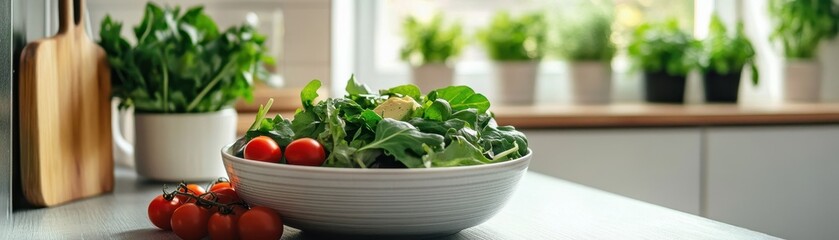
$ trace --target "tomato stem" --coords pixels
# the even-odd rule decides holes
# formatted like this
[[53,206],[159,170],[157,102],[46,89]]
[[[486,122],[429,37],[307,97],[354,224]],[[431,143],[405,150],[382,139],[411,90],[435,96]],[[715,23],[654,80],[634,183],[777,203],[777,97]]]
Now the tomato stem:
[[[178,184],[178,188],[170,192],[167,192],[165,183],[162,190],[163,192],[164,199],[171,201],[176,195],[183,196],[196,200],[196,205],[208,209],[217,208],[223,214],[229,214],[233,213],[233,208],[237,206],[241,207],[245,209],[249,209],[248,204],[241,200],[226,204],[217,202],[218,198],[215,192],[210,191],[196,196],[187,187],[187,185],[184,181]],[[228,179],[222,177],[215,182],[219,182]]]

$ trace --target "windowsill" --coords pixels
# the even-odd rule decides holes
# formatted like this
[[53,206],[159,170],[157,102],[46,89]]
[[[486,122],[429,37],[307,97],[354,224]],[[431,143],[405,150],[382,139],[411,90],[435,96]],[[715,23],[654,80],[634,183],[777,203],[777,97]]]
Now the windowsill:
[[[839,103],[812,103],[790,104],[754,105],[732,104],[663,104],[635,103],[629,104],[618,103],[607,105],[574,105],[540,104],[529,106],[498,106],[491,109],[495,114],[497,122],[501,125],[511,125],[521,129],[546,128],[588,128],[698,126],[762,125],[839,123]],[[254,113],[239,113],[239,124],[238,133],[243,134],[253,121]],[[295,110],[271,112],[268,116],[274,116],[278,113],[287,118],[292,118]]]
[[794,124],[839,123],[839,103],[777,104],[765,105],[721,104],[661,104],[638,103],[628,104],[592,105],[588,106],[578,105],[553,105],[543,104],[531,106],[499,106],[491,109],[496,115],[496,119],[500,125],[510,125],[520,128],[570,128],[615,127],[661,127],[672,126],[749,125]]

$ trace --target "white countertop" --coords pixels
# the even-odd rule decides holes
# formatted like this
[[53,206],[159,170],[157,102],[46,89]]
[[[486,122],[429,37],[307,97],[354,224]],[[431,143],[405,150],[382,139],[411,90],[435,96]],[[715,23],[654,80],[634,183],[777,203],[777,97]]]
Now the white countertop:
[[[505,208],[488,222],[441,239],[777,239],[772,236],[605,192],[533,172],[528,172],[521,181],[516,192]],[[160,192],[162,183],[139,180],[132,169],[117,168],[116,173],[116,187],[114,193],[50,208],[17,210],[12,215],[11,231],[5,230],[0,233],[0,239],[178,239],[172,232],[156,230],[147,219],[146,212],[149,201]],[[286,227],[283,239],[313,239],[313,237],[295,229]]]

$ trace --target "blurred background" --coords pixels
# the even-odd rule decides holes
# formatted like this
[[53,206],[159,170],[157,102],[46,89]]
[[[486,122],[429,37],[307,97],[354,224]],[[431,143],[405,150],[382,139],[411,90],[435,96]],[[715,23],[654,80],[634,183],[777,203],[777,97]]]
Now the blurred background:
[[[838,236],[839,168],[839,120],[839,42],[835,37],[839,23],[837,1],[715,0],[376,0],[365,1],[293,0],[158,0],[159,5],[203,6],[221,29],[246,22],[266,36],[266,51],[276,62],[265,66],[270,74],[256,82],[253,102],[238,102],[240,134],[250,122],[257,105],[272,97],[279,100],[274,111],[289,114],[299,105],[299,89],[312,79],[323,80],[330,96],[341,96],[350,74],[375,89],[422,81],[429,78],[449,79],[443,85],[468,85],[488,96],[500,122],[517,126],[527,134],[535,154],[531,170],[663,206],[785,238],[800,239],[834,239]],[[111,1],[87,0],[89,34],[95,38],[106,14],[133,27],[141,21],[146,0]],[[25,23],[18,44],[54,34],[58,28],[56,16],[56,0],[19,1]],[[727,90],[731,96],[713,100],[709,81],[735,73]],[[652,79],[657,72],[681,79],[683,86],[657,91]],[[131,141],[134,129],[129,108],[118,127]],[[793,98],[797,82],[814,82],[802,98]],[[807,38],[815,33],[816,43],[797,48],[787,43]],[[506,62],[534,64],[529,70],[507,70]],[[517,42],[492,35],[507,31],[524,36]],[[506,82],[525,85],[525,92],[508,92]],[[812,12],[786,11],[784,6],[810,6]],[[816,62],[814,70],[803,71],[791,65]],[[132,156],[116,156],[123,165],[132,165]],[[797,21],[812,24],[801,27],[782,25]],[[593,71],[577,62],[599,63]],[[125,27],[122,35],[132,35],[131,27]],[[794,49],[805,49],[805,53],[793,54]],[[419,24],[408,25],[409,17]],[[526,96],[518,100],[507,96]],[[650,95],[663,90],[664,95]]]

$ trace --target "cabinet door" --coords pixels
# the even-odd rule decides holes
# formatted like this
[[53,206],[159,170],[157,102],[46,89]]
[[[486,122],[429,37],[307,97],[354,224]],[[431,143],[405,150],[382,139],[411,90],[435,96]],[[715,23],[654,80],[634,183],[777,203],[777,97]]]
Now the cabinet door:
[[706,217],[788,239],[836,239],[839,235],[839,125],[815,126],[737,127],[709,128],[707,138],[707,206]]
[[699,214],[700,194],[700,162],[701,130],[697,128],[649,128],[647,129],[593,129],[571,130],[532,130],[524,131],[535,154],[529,169],[539,172],[655,204],[694,214]]

